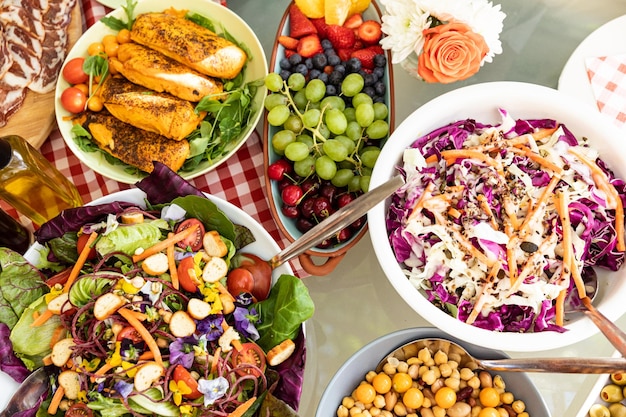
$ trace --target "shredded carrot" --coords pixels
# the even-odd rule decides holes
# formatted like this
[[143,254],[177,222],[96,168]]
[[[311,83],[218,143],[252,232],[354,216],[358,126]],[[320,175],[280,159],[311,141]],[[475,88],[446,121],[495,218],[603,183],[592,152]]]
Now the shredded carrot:
[[37,317],[30,325],[30,327],[37,327],[42,325],[54,315],[50,310],[47,309],[37,316]]
[[538,217],[543,214],[543,209],[547,203],[549,199],[553,194],[554,189],[560,180],[562,178],[558,175],[554,175],[551,179],[548,185],[544,189],[540,197],[536,202],[533,207],[531,207],[524,221],[520,227],[520,237],[524,238],[527,233],[529,232],[529,228],[532,222]]
[[571,267],[571,258],[573,253],[572,248],[571,223],[569,215],[569,208],[568,210],[569,203],[567,195],[563,192],[558,192],[555,197],[557,204],[556,203],[557,212],[561,221],[562,232],[563,238],[562,237],[563,257],[563,266],[561,276],[561,282],[568,285],[571,274],[570,265]]
[[[156,341],[150,333],[129,309],[123,307],[118,310],[119,314],[126,319],[131,326],[137,330],[140,335],[145,342],[149,349],[154,355],[154,359],[159,365],[163,366],[162,356]],[[190,228],[185,230],[192,229]]]
[[53,364],[51,357],[51,354],[47,354],[49,355],[44,356],[42,360],[43,365],[45,366],[49,366]]
[[453,162],[457,159],[464,159],[468,158],[472,159],[476,159],[485,163],[490,166],[501,169],[501,164],[496,160],[487,154],[476,150],[466,149],[453,149],[451,150],[445,150],[441,152],[441,155],[449,164]]
[[501,264],[497,261],[492,267],[486,279],[486,282],[484,286],[480,288],[477,300],[474,305],[472,311],[468,317],[466,321],[467,324],[472,324],[476,319],[481,311],[486,299],[490,292],[489,290],[493,287],[496,277],[501,268]]
[[[517,215],[517,211],[511,199],[509,194],[505,194],[503,197],[503,205],[508,219],[511,226],[513,230],[517,230],[519,227],[519,221]],[[509,234],[511,233],[506,233]]]
[[65,393],[63,387],[59,386],[58,385],[57,389],[53,395],[50,403],[47,410],[48,414],[53,415],[57,413],[60,403],[64,397]]
[[563,326],[564,322],[564,307],[567,290],[565,287],[559,293],[556,299],[555,306],[556,313],[555,318],[555,324],[559,326]]
[[[243,347],[241,343],[238,339],[233,339],[231,342],[231,343],[233,347],[236,351],[240,351],[244,348]],[[224,331],[227,331],[230,326],[224,319],[221,324]]]
[[[519,148],[521,153],[525,156],[531,160],[548,169],[560,175],[563,173],[563,169],[534,152],[529,148],[525,146],[520,146]],[[517,148],[510,148],[513,152],[518,153],[516,152]]]
[[91,381],[94,382],[97,378],[98,377],[104,375],[113,368],[113,365],[109,362],[105,362],[103,365],[94,372],[91,378]]
[[213,355],[213,359],[212,360],[210,374],[215,374],[216,370],[217,372],[218,361],[219,363],[219,358],[221,354],[221,347],[218,346],[215,351]]
[[573,252],[573,248],[569,248],[572,252],[570,269],[571,271],[571,276],[574,281],[576,288],[578,292],[579,298],[583,299],[587,296],[586,291],[585,284],[578,266],[575,254]]
[[437,154],[433,154],[426,158],[425,159],[426,163],[428,164],[437,162],[439,159],[438,155]]
[[589,168],[592,172],[592,176],[598,187],[607,194],[607,198],[611,197],[615,207],[615,225],[617,241],[616,248],[621,251],[626,250],[626,244],[624,240],[624,211],[622,202],[617,191],[608,179],[605,173],[596,163],[585,156],[577,149],[573,147],[569,147],[568,152],[575,156]]
[[479,202],[482,209],[489,217],[491,226],[494,230],[498,230],[499,226],[493,213],[489,205],[486,197],[482,194],[478,194],[476,198]]
[[537,269],[540,265],[542,259],[543,259],[546,252],[549,247],[556,242],[557,236],[555,232],[554,232],[544,240],[539,247],[527,260],[518,277],[515,282],[511,287],[508,292],[509,294],[513,294],[518,291],[519,287],[527,277],[531,274],[533,270]]
[[518,270],[517,259],[515,255],[515,248],[519,242],[519,238],[516,236],[512,238],[511,237],[506,247],[507,251],[507,262],[509,273],[509,278],[512,286],[514,285],[518,277]]
[[154,354],[152,351],[148,350],[148,351],[143,352],[138,358],[139,361],[143,361],[152,360],[154,359]]
[[82,267],[83,267],[91,250],[92,243],[94,243],[98,236],[97,232],[92,232],[89,237],[70,273],[67,280],[64,285],[63,292],[68,292],[71,286],[78,276]]
[[256,397],[251,397],[246,401],[238,406],[234,411],[228,414],[228,417],[240,417],[244,415],[247,410],[251,407],[256,400]]
[[192,235],[193,233],[197,231],[198,225],[194,225],[181,231],[166,239],[165,239],[146,249],[141,253],[133,256],[132,258],[134,262],[138,262],[156,253],[160,252],[165,249],[169,246],[177,243]]
[[535,140],[540,140],[550,136],[555,133],[557,129],[558,131],[558,127],[554,127],[556,128],[542,128],[530,134]]
[[59,325],[53,332],[53,333],[50,340],[50,347],[52,348],[58,341],[62,340],[65,336],[65,328],[63,325]]
[[130,309],[127,310],[131,313],[130,314],[134,315],[137,320],[141,322],[142,321],[146,321],[148,318],[147,314],[143,313],[142,312]]
[[[174,252],[175,250],[174,245],[168,245],[166,252],[168,260],[168,266],[173,287],[178,290],[180,286],[178,276],[176,264],[174,256]],[[172,238],[174,234],[169,232],[168,238]]]
[[417,200],[407,220],[408,221],[412,220],[420,213],[424,203],[427,199],[431,197],[431,194],[435,186],[434,182],[429,182],[426,186],[423,192]]

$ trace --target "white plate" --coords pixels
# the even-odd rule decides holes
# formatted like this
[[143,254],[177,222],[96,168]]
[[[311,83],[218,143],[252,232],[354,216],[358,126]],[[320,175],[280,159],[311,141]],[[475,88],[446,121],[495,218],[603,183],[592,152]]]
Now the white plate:
[[597,111],[598,110],[595,97],[592,90],[586,71],[585,60],[591,57],[596,57],[626,53],[626,43],[618,41],[620,39],[626,39],[626,15],[608,22],[587,36],[574,51],[566,63],[558,81],[558,90],[571,95],[580,99],[591,106]]
[[[281,250],[279,246],[267,231],[253,218],[241,209],[234,205],[222,199],[206,194],[207,198],[213,202],[233,223],[245,226],[250,229],[256,240],[245,247],[245,251],[256,255],[264,259],[269,259]],[[87,205],[108,203],[116,201],[130,202],[145,207],[145,193],[138,189],[131,189],[114,193],[93,201]],[[4,387],[0,391],[0,410],[2,410],[19,385],[4,372],[0,372],[0,387]],[[276,268],[273,272],[273,277],[274,281],[283,274],[293,275],[293,272],[288,262]],[[35,250],[39,245],[35,244],[25,253],[25,258],[32,262],[34,261]]]
[[[618,127],[604,121],[600,112],[590,112],[583,102],[551,88],[520,82],[489,82],[460,88],[439,96],[417,109],[398,126],[383,149],[373,171],[370,187],[374,188],[397,174],[396,167],[401,164],[402,153],[417,138],[451,122],[471,118],[483,123],[496,123],[500,121],[497,109],[502,107],[515,119],[554,119],[564,124],[578,138],[586,137],[590,146],[598,150],[602,159],[615,171],[616,176],[626,179],[626,150],[623,146]],[[386,214],[390,200],[373,208],[368,214],[369,232],[377,258],[390,283],[415,312],[435,326],[467,342],[500,350],[515,352],[529,352],[556,349],[576,343],[598,333],[598,328],[586,317],[573,319],[564,327],[568,330],[564,333],[550,332],[526,333],[495,332],[470,326],[443,312],[430,302],[408,281],[396,259],[387,237]],[[594,305],[611,320],[615,320],[626,312],[624,301],[626,297],[626,266],[615,272],[598,269],[599,289]]]
[[126,0],[97,0],[97,2],[112,9],[115,9],[122,6],[126,4]]
[[[264,51],[259,40],[251,28],[240,17],[230,10],[210,0],[178,0],[173,3],[168,0],[140,0],[135,9],[135,15],[142,13],[163,11],[171,7],[181,10],[186,10],[200,14],[212,20],[218,32],[225,30],[236,39],[248,48],[251,58],[246,66],[245,80],[250,81],[262,79],[267,75],[268,67]],[[60,77],[56,87],[55,98],[55,106],[57,122],[61,133],[67,145],[76,156],[86,165],[93,170],[104,176],[123,183],[134,184],[143,177],[126,173],[123,165],[110,165],[101,152],[86,153],[80,149],[74,140],[71,132],[72,122],[66,119],[71,115],[61,107],[60,100],[60,94],[70,85]],[[191,179],[204,174],[216,168],[236,152],[253,132],[263,113],[263,103],[267,91],[264,85],[259,87],[253,103],[254,112],[249,123],[241,134],[238,141],[227,154],[212,162],[205,161],[191,172],[179,173],[184,179]],[[104,35],[117,33],[101,22],[98,21],[86,31],[73,47],[66,58],[66,62],[76,57],[87,57],[87,47],[92,43],[101,41]],[[126,21],[125,10],[118,8],[107,15]]]

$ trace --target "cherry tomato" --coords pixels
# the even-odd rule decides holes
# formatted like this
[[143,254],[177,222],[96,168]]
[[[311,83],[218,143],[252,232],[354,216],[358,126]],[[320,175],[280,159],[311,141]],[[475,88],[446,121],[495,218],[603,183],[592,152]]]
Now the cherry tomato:
[[227,288],[230,293],[234,296],[238,296],[242,292],[252,293],[254,286],[254,278],[251,272],[244,268],[239,267],[233,269],[228,273],[227,280]]
[[242,343],[242,348],[234,353],[232,361],[234,366],[241,366],[247,364],[255,365],[258,369],[251,367],[242,367],[235,370],[240,375],[250,374],[260,377],[262,371],[264,374],[266,363],[266,357],[264,351],[256,343],[250,342]]
[[68,83],[72,84],[77,84],[86,83],[90,77],[83,71],[84,57],[77,57],[68,61],[62,70],[62,76]]
[[272,269],[268,262],[253,254],[246,253],[238,255],[238,264],[234,266],[248,270],[252,275],[254,279],[254,286],[251,292],[254,297],[259,301],[266,299],[269,293],[272,281]]
[[195,262],[193,256],[189,256],[182,259],[179,264],[177,268],[178,277],[180,285],[184,290],[190,292],[194,293],[197,291],[199,280],[195,270]]
[[205,232],[204,226],[200,220],[193,218],[185,220],[178,225],[176,229],[176,233],[180,232],[186,229],[195,225],[199,226],[194,234],[176,244],[181,248],[186,249],[188,248],[192,251],[197,251],[202,248],[202,243]]
[[139,333],[134,327],[130,326],[125,326],[117,335],[117,341],[121,341],[124,339],[128,339],[134,344],[144,343],[143,339]]
[[76,403],[71,405],[65,413],[65,417],[93,417],[94,415],[93,411],[84,403]]
[[[78,254],[80,254],[89,240],[89,235],[87,234],[82,234],[78,237],[77,246],[77,250]],[[92,247],[88,254],[87,259],[92,259],[96,257],[97,253],[95,247]]]
[[87,99],[86,95],[79,89],[74,87],[69,87],[62,92],[60,99],[61,99],[61,103],[64,109],[71,113],[77,114],[84,110]]
[[194,400],[202,396],[198,389],[198,384],[197,382],[186,368],[179,364],[174,369],[173,374],[173,378],[177,383],[182,381],[191,389],[191,393],[182,395],[187,399]]

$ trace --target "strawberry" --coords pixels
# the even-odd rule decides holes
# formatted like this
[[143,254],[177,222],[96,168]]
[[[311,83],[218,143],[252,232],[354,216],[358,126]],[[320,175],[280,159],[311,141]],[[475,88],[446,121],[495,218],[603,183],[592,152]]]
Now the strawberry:
[[311,19],[312,24],[314,25],[320,38],[325,39],[327,35],[326,31],[328,26],[325,21],[325,18],[321,18]]
[[290,29],[289,35],[290,37],[298,39],[305,36],[317,33],[317,30],[313,24],[302,12],[294,3],[289,9]]
[[351,55],[354,51],[354,49],[352,48],[347,48],[343,49],[336,49],[336,52],[339,57],[341,60],[342,61],[347,61],[350,59]]
[[328,38],[333,46],[335,50],[352,48],[354,46],[356,39],[353,30],[337,25],[328,25],[326,32]]
[[298,39],[287,36],[279,36],[277,40],[279,44],[283,46],[285,49],[292,50],[296,50],[298,43]]
[[307,58],[313,57],[315,54],[324,52],[318,34],[311,34],[300,39],[298,44],[297,51],[302,57]]
[[357,33],[358,37],[365,43],[370,44],[377,44],[380,40],[382,36],[382,32],[380,23],[376,21],[372,20],[367,20],[361,24],[358,28]]
[[362,67],[365,69],[373,69],[375,66],[374,61],[374,57],[378,54],[376,50],[368,47],[368,48],[357,50],[351,53],[351,58],[358,58],[361,62]]
[[356,13],[350,17],[344,22],[343,26],[347,28],[355,30],[359,28],[362,25],[363,21],[362,15],[360,13]]
[[291,56],[297,53],[296,50],[286,49],[285,48],[284,55],[285,53],[285,58],[289,59]]

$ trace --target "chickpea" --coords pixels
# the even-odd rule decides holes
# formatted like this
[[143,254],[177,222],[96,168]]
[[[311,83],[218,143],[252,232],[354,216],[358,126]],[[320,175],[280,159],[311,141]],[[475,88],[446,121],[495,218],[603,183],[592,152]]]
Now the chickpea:
[[353,407],[354,407],[355,400],[353,398],[349,397],[344,397],[342,401],[342,405],[348,409],[350,409]]
[[337,413],[337,417],[349,417],[349,413],[348,408],[347,409],[344,405],[340,405],[338,408]]
[[397,367],[397,372],[406,373],[408,373],[409,366],[407,362],[400,362]]
[[377,374],[375,371],[369,371],[365,376],[365,380],[370,383],[371,383],[373,379]]
[[519,400],[515,400],[511,405],[514,411],[515,412],[519,414],[525,411],[525,404],[523,401]]
[[444,364],[448,362],[448,356],[445,352],[441,351],[437,351],[435,354],[433,360],[434,358],[435,365],[440,365]]

